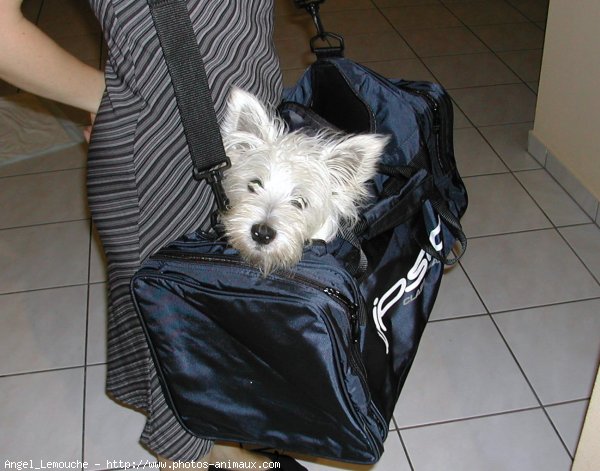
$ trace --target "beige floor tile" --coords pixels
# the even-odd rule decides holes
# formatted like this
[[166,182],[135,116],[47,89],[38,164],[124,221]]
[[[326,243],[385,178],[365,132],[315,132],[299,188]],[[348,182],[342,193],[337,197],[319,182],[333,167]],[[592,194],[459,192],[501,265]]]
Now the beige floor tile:
[[59,151],[44,154],[16,162],[4,166],[0,166],[0,177],[13,176],[72,169],[82,169],[85,167],[87,158],[87,144],[81,143],[72,146]]
[[486,471],[490,470],[501,471],[570,471],[571,459],[541,409],[488,417],[401,431],[415,470],[447,471]]
[[96,364],[102,364],[107,362],[107,351],[106,347],[107,341],[107,287],[106,283],[98,283],[89,285],[87,336],[88,341],[87,346],[87,357],[86,359],[87,365]]
[[430,316],[430,321],[483,314],[487,313],[485,308],[479,299],[476,293],[459,264],[453,266],[445,269],[437,299]]
[[488,309],[492,312],[511,310],[596,297],[600,295],[600,288],[585,267],[554,229],[478,238],[469,240],[469,248],[460,262]]
[[328,0],[321,4],[320,10],[324,13],[335,11],[358,10],[372,9],[375,8],[373,4],[370,0]]
[[600,300],[595,299],[512,312],[494,315],[494,319],[543,405],[590,398],[598,366],[600,352]]
[[73,369],[14,376],[0,377],[0,395],[5,406],[0,408],[0,453],[3,465],[7,461],[20,462],[32,460],[35,467],[40,467],[41,462],[63,462],[81,460],[82,452],[84,368]]
[[[371,9],[375,8],[373,4],[370,0],[328,0],[319,5],[320,11],[325,13],[334,11],[355,10]],[[294,15],[309,15],[305,9],[299,9],[292,0],[275,0],[275,16]]]
[[508,0],[508,2],[520,11],[524,15],[530,20],[536,22],[545,22],[548,14],[548,10],[549,0]]
[[399,428],[417,426],[458,419],[521,409],[539,405],[489,316],[479,316],[445,320],[428,324],[421,340],[418,351],[394,412],[394,417]]
[[528,50],[526,51],[521,51],[503,52],[497,54],[524,82],[537,82],[539,79],[541,68],[542,54],[542,50]]
[[488,46],[496,52],[517,50],[538,49],[542,48],[544,39],[544,32],[532,23],[517,23],[515,24],[489,25],[472,27],[473,32]]
[[436,28],[459,27],[461,23],[448,9],[441,5],[431,4],[408,6],[401,7],[385,8],[381,9],[385,15],[392,23],[397,30],[402,34],[406,31]]
[[121,460],[131,463],[147,463],[146,468],[156,464],[156,457],[150,454],[139,442],[139,437],[144,427],[145,419],[144,415],[131,409],[123,407],[110,399],[105,392],[105,386],[106,366],[100,365],[87,368],[86,383],[85,431],[84,442],[84,459],[90,463],[90,470],[102,470],[113,467],[108,463]]
[[545,408],[557,429],[560,435],[567,446],[572,456],[574,456],[582,429],[589,403],[588,400],[574,402],[547,407]]
[[537,170],[518,172],[515,175],[553,223],[557,226],[561,226],[575,224],[583,224],[591,222],[590,218],[577,205],[573,200],[544,169]]
[[466,234],[471,237],[499,234],[547,228],[552,226],[550,222],[513,175],[504,173],[495,175],[481,176],[465,178],[464,180],[469,196],[469,208],[461,221]]
[[520,79],[500,60],[493,53],[480,53],[472,54],[447,56],[424,58],[423,61],[443,86],[448,89],[493,85],[512,83],[519,83]]
[[1,190],[0,195],[0,229],[3,229],[49,223],[88,219],[85,177],[85,170],[81,169],[59,171],[22,176],[6,177],[0,179]]
[[451,91],[452,97],[471,121],[477,126],[485,126],[522,123],[533,121],[535,113],[536,96],[525,84],[509,84],[484,87],[457,89]]
[[507,168],[492,149],[485,141],[477,130],[472,128],[455,130],[454,135],[454,150],[458,168],[462,177],[481,175],[485,175],[508,172]]
[[573,249],[584,262],[584,263],[600,282],[600,228],[593,224],[588,224],[580,226],[559,228],[560,233],[564,236]]
[[529,132],[533,127],[533,123],[523,123],[521,124],[507,125],[483,127],[479,128],[480,131],[506,165],[513,171],[535,169],[541,168],[539,164],[527,151],[528,139]]
[[408,6],[429,5],[440,5],[440,0],[372,0],[379,8],[396,7]]
[[298,14],[293,15],[277,16],[274,20],[274,33],[273,37],[276,42],[281,39],[302,39],[307,41],[316,34],[314,24],[308,15]]
[[395,32],[388,32],[386,33],[373,33],[362,35],[349,35],[345,36],[346,50],[346,57],[359,62],[367,62],[414,58],[415,56],[405,41]]
[[90,238],[89,220],[72,222],[0,230],[0,264],[3,268],[0,272],[0,293],[9,293],[22,291],[75,285],[87,283],[88,279],[88,265]]
[[416,81],[424,81],[435,82],[435,78],[423,64],[419,59],[401,59],[403,60],[398,60],[379,62],[372,62],[367,64],[369,68],[382,75],[388,78],[392,78]]
[[466,116],[462,111],[457,105],[456,103],[453,103],[454,119],[454,129],[472,128],[473,126]]
[[280,38],[275,40],[275,45],[282,70],[295,69],[302,69],[307,67],[315,61],[315,56],[311,51],[309,43],[309,39],[302,37],[290,37],[286,38]]
[[488,48],[471,32],[465,27],[459,27],[455,28],[444,28],[420,30],[411,30],[401,32],[404,38],[420,57],[460,54],[465,54],[481,52],[487,52]]
[[87,286],[80,286],[9,294],[0,296],[0,361],[0,376],[21,373],[70,367],[83,366],[85,351],[85,332],[87,308]]
[[447,4],[447,7],[463,22],[468,25],[481,25],[511,23],[525,22],[529,21],[519,11],[507,3],[503,0],[476,0],[474,1],[467,1]]
[[322,17],[326,30],[346,36],[351,35],[374,33],[382,33],[394,31],[385,17],[378,11],[378,10],[375,9],[371,10],[366,10],[354,11],[354,10],[323,13]]

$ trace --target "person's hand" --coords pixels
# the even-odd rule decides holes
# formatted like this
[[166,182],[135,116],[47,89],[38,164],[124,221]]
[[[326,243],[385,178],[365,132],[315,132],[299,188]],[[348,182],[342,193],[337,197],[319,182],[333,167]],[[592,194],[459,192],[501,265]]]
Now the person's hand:
[[96,117],[96,113],[90,113],[90,125],[84,127],[83,131],[84,137],[87,143],[91,142],[90,141],[92,129]]

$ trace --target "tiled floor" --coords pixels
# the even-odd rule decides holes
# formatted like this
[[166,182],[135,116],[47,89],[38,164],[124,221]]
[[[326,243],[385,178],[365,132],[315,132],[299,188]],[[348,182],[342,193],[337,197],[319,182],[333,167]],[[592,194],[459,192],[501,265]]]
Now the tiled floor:
[[[547,0],[327,0],[322,9],[325,28],[345,34],[348,55],[389,76],[439,81],[448,88],[456,104],[456,154],[471,200],[463,225],[470,238],[469,249],[460,264],[446,273],[438,301],[395,413],[395,422],[377,471],[415,470],[420,471],[568,471],[588,402],[600,352],[600,230],[525,149],[528,130],[532,127],[547,5]],[[105,272],[85,205],[84,192],[85,148],[75,148],[0,169],[0,460],[88,460],[96,470],[116,467],[112,461],[154,460],[136,441],[143,425],[143,416],[112,403],[102,392],[105,369]],[[98,28],[82,0],[25,0],[26,13],[61,43],[87,61],[99,67],[103,52]],[[277,0],[277,42],[288,85],[311,60],[306,43],[313,27],[305,14],[294,11],[291,0]],[[332,469],[333,463],[308,462],[311,471]],[[83,123],[85,114],[64,108],[74,122]],[[15,93],[13,88],[0,84],[1,94]]]

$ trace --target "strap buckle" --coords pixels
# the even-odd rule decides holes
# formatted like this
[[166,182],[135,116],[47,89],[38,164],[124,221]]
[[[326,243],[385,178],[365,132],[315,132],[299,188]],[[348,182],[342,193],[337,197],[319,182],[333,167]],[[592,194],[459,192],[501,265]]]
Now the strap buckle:
[[197,181],[205,180],[210,187],[214,195],[217,207],[220,212],[226,212],[230,207],[229,200],[222,185],[223,172],[231,167],[231,162],[229,158],[226,158],[226,160],[217,166],[205,171],[201,171],[195,167],[194,167],[192,172],[193,178]]
[[[311,50],[317,57],[319,59],[330,57],[343,57],[343,52],[345,47],[343,37],[340,35],[326,31],[323,25],[320,14],[320,4],[326,0],[294,0],[297,8],[304,8],[312,17],[317,33],[317,35],[311,38],[310,43]],[[329,45],[322,47],[317,47],[317,41],[325,42]],[[339,44],[335,45],[331,45],[328,39],[334,39]]]

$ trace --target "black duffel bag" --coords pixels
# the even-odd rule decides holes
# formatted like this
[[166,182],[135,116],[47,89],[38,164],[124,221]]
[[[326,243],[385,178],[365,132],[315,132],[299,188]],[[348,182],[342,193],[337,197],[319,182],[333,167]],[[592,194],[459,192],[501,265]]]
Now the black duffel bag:
[[[148,258],[132,280],[131,288],[166,398],[185,429],[203,438],[246,443],[356,463],[374,463],[380,458],[394,409],[437,294],[445,264],[456,262],[451,249],[459,242],[459,256],[467,245],[459,221],[467,206],[467,194],[456,167],[452,142],[452,104],[443,88],[427,82],[390,81],[343,57],[330,47],[286,94],[279,111],[292,129],[330,125],[347,132],[374,132],[391,136],[372,187],[373,199],[362,213],[360,223],[327,244],[318,242],[306,247],[302,261],[291,270],[278,270],[265,278],[258,269],[244,262],[236,251],[212,233],[196,232],[182,237]],[[194,108],[200,123],[212,105],[207,93],[201,106],[181,105],[189,98],[181,71],[195,70],[200,58],[171,57],[168,40],[178,46],[186,39],[161,30],[173,16],[170,7],[185,15],[185,1],[148,1],[161,5],[154,15],[182,114]],[[201,150],[191,148],[195,174],[208,176],[218,202],[223,195],[218,181],[226,158],[221,148],[207,147],[200,138]],[[194,141],[193,119],[182,117],[190,144]]]

